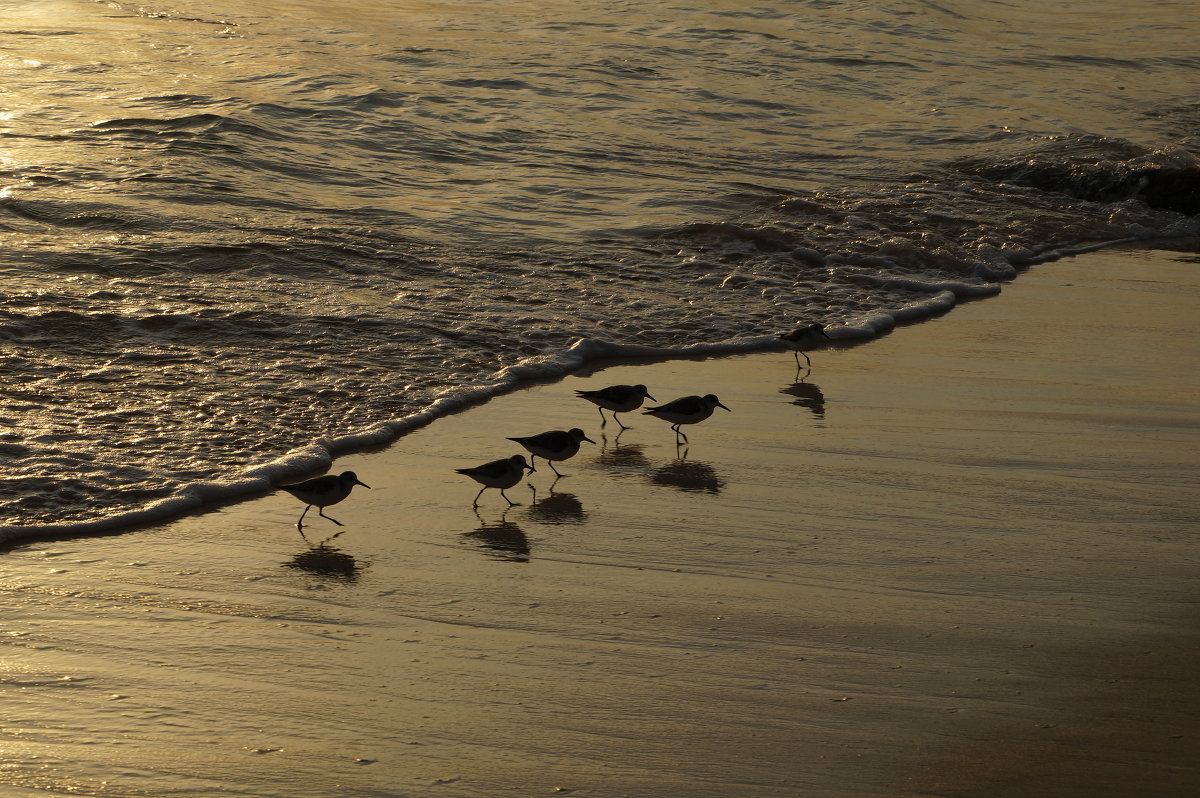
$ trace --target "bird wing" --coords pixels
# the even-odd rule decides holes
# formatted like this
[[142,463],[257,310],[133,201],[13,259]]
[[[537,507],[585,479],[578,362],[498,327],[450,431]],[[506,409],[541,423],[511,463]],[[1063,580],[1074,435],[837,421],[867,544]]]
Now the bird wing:
[[566,431],[554,430],[527,437],[510,439],[524,445],[529,445],[553,451],[561,450],[572,444],[573,440]]
[[510,469],[510,464],[508,460],[503,459],[489,462],[482,465],[466,469],[457,469],[457,472],[470,476],[480,476],[493,478],[498,477],[506,473]]
[[702,406],[702,402],[699,396],[690,396],[680,398],[661,406],[655,408],[647,412],[663,412],[687,414],[698,412]]
[[318,477],[293,485],[281,486],[281,489],[291,492],[295,491],[312,492],[323,492],[331,489],[340,484],[339,477],[332,475],[327,475]]

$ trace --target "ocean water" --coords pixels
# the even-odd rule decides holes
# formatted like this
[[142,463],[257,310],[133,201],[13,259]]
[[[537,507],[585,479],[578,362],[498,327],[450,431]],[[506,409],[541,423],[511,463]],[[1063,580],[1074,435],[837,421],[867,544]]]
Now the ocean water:
[[1200,234],[1200,107],[1194,95],[1200,5],[1166,0],[1102,0],[1058,5],[1024,0],[641,3],[609,2],[390,2],[386,0],[151,3],[0,0],[0,364],[0,538],[108,529],[174,515],[321,471],[337,453],[386,443],[405,430],[534,378],[553,378],[596,358],[745,351],[774,346],[774,333],[817,320],[836,337],[866,337],[999,289],[1026,265],[1117,241],[1161,242]]

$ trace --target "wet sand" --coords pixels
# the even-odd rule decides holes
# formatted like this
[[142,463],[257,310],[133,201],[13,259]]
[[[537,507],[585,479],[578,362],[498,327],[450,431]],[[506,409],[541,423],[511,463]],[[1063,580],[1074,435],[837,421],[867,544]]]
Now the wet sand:
[[[503,397],[409,434],[384,451],[339,459],[370,485],[328,511],[344,529],[309,514],[305,543],[292,525],[303,507],[283,492],[123,536],[32,543],[3,554],[5,724],[0,794],[22,796],[68,790],[77,795],[456,796],[571,794],[601,796],[1176,796],[1200,790],[1196,557],[1200,474],[1196,256],[1108,250],[1032,268],[995,299],[972,303],[867,344],[814,351],[812,370],[798,379],[791,353],[609,367]],[[504,438],[579,425],[596,441],[553,474],[544,466],[508,494],[521,505],[509,509],[495,490],[470,507],[477,486],[453,470],[521,451]],[[666,422],[630,413],[620,438],[574,390],[642,381],[659,400],[713,391],[732,409],[689,429],[690,446],[677,448]]]

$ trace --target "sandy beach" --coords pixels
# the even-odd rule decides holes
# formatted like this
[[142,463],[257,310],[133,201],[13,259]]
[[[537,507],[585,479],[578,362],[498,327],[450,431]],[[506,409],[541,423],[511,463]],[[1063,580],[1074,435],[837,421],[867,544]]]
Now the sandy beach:
[[[1200,278],[1196,254],[1110,250],[1032,267],[994,299],[977,301],[867,343],[813,351],[811,370],[798,375],[791,353],[607,366],[499,398],[406,435],[384,450],[341,458],[331,470],[353,469],[369,486],[328,511],[344,528],[309,514],[304,541],[293,526],[303,506],[280,492],[160,526],[104,537],[27,543],[3,553],[3,724],[0,793],[6,796],[435,796],[552,795],[727,798],[748,796],[1180,796],[1200,790],[1200,690],[1196,568],[1200,472],[1197,314]],[[510,509],[495,490],[470,506],[478,486],[453,470],[522,451],[504,438],[579,425],[595,440],[553,474],[545,466],[506,493],[521,504]],[[658,400],[715,392],[730,409],[686,430],[691,444],[678,448],[666,422],[632,413],[620,437],[575,390],[642,382]]]

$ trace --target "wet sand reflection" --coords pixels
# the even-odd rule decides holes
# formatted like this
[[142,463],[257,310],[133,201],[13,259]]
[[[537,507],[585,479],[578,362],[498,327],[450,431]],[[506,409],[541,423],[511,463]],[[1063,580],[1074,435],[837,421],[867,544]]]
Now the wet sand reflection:
[[602,436],[601,448],[595,459],[596,463],[607,468],[618,469],[647,469],[650,464],[644,453],[645,445],[640,443],[628,444],[620,444],[617,440],[620,436],[613,440],[613,446],[609,447],[607,438]]
[[790,403],[809,409],[816,418],[823,419],[825,414],[825,397],[821,389],[815,383],[808,383],[803,379],[788,386],[781,388],[779,392],[796,398]]
[[649,477],[652,484],[672,487],[689,492],[706,492],[712,494],[718,494],[726,484],[710,464],[700,461],[692,461],[686,460],[687,449],[685,447],[680,458],[654,471]]
[[475,544],[486,555],[500,560],[512,562],[530,562],[531,547],[528,537],[516,523],[509,521],[503,516],[497,521],[487,522],[479,515],[481,525],[477,529],[461,534],[465,542]]
[[581,523],[586,519],[587,514],[577,496],[571,493],[556,492],[552,483],[547,494],[539,500],[537,489],[531,486],[533,493],[533,500],[527,511],[528,516],[532,519],[542,522],[554,524],[571,523]]
[[283,563],[282,567],[296,569],[318,576],[349,583],[356,582],[361,573],[368,565],[359,563],[356,558],[342,550],[330,545],[329,541],[339,536],[339,532],[295,555],[289,560]]

